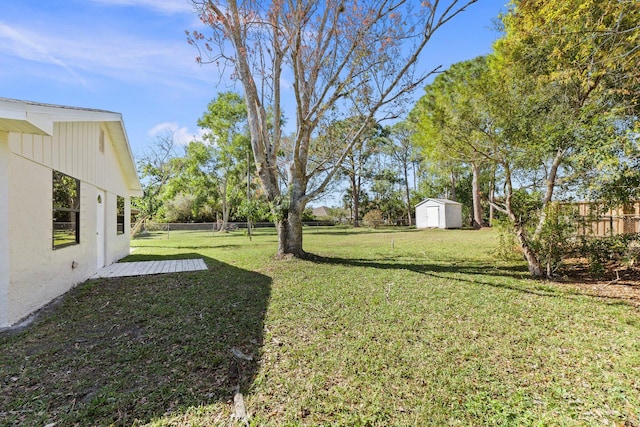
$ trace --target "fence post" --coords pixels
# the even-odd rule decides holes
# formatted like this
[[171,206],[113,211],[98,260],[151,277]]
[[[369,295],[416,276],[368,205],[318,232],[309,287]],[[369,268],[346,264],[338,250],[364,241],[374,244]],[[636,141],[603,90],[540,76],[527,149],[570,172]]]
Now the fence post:
[[610,236],[612,236],[614,235],[613,226],[613,216],[612,214],[609,218],[610,232]]

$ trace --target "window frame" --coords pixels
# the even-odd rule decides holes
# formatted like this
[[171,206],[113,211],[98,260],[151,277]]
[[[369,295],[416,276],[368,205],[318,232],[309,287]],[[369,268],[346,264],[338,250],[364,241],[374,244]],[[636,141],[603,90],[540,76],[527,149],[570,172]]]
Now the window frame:
[[125,198],[122,196],[116,195],[116,235],[120,235],[125,234]]
[[[63,173],[56,170],[52,170],[52,249],[55,250],[70,246],[80,244],[80,213],[81,195],[80,180]],[[75,185],[73,189],[76,194],[70,204],[60,204],[56,203],[57,199],[56,192],[56,182],[65,177],[70,178]],[[73,224],[75,229],[73,233],[69,233],[63,234],[68,237],[60,239],[60,232],[56,237],[56,223],[61,221],[56,221],[57,213],[68,213],[70,218],[75,220],[67,222]],[[73,236],[75,240],[69,241],[68,236]],[[63,243],[55,243],[60,240]]]

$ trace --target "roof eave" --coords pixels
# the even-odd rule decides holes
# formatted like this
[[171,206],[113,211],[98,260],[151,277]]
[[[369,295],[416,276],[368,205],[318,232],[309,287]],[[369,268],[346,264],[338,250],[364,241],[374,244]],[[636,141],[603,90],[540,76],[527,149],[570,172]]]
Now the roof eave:
[[114,148],[119,161],[124,171],[130,195],[139,197],[143,195],[142,186],[138,176],[133,155],[131,151],[130,146],[122,118],[120,116],[120,120],[116,121],[109,121],[105,123],[114,143]]
[[0,98],[0,131],[35,134],[49,136],[53,136],[54,122],[100,122],[105,124],[112,138],[117,157],[123,169],[130,195],[142,197],[143,193],[121,114],[110,111],[54,105],[4,98]]

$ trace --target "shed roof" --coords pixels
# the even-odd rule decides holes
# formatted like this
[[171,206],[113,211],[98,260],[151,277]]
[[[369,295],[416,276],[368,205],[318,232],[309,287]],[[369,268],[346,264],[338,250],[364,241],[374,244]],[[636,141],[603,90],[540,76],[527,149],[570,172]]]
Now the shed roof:
[[317,217],[326,217],[330,216],[328,209],[330,209],[325,206],[322,206],[314,208],[312,210],[313,215]]
[[119,161],[123,168],[131,196],[142,196],[142,188],[140,183],[121,114],[104,110],[66,106],[41,103],[5,98],[0,97],[0,131],[34,134],[52,136],[55,122],[103,122],[114,143],[114,148]]
[[461,205],[461,203],[447,199],[439,198],[427,198],[416,205],[415,207],[417,207],[428,202],[434,202],[438,204],[445,205],[449,204],[452,205]]

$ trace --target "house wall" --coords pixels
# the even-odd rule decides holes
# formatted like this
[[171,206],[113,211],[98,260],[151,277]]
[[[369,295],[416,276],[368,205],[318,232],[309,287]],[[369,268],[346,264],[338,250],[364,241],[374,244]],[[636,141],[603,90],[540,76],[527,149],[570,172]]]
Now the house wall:
[[[130,221],[130,204],[129,191],[124,176],[124,172],[122,166],[119,162],[109,134],[103,130],[105,143],[104,169],[106,176],[113,177],[118,177],[118,179],[107,179],[103,176],[102,188],[106,190],[105,204],[106,208],[105,222],[106,226],[106,238],[105,265],[109,265],[129,254],[130,248],[130,236],[128,232],[131,226]],[[117,235],[117,196],[125,197],[125,233],[121,235]]]
[[99,150],[99,144],[101,125],[97,122],[64,122],[60,123],[54,123],[53,136],[49,136],[18,133],[9,133],[10,148],[13,153],[91,184],[101,188],[105,188],[105,156]]
[[[75,122],[70,123],[55,123],[52,137],[47,136],[13,133],[8,134],[9,189],[8,194],[8,233],[11,244],[9,250],[9,280],[6,315],[4,320],[0,317],[0,327],[9,326],[91,276],[97,271],[97,251],[96,228],[97,208],[105,209],[105,266],[128,254],[129,250],[129,234],[116,235],[116,195],[127,196],[126,182],[109,136],[99,122]],[[80,244],[52,249],[52,169],[57,170],[80,180]],[[97,201],[98,190],[106,191],[101,206]],[[104,144],[104,153],[100,152],[101,131]],[[125,206],[130,201],[125,196]],[[125,222],[125,230],[130,225]]]
[[8,303],[10,270],[9,259],[9,246],[10,242],[9,237],[9,160],[8,133],[0,131],[0,327],[9,324],[9,301]]

